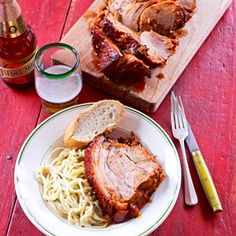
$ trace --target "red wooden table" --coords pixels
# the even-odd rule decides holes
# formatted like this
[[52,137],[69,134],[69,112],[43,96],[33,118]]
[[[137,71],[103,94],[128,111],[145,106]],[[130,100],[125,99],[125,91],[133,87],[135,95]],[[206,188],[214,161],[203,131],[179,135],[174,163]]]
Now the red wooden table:
[[[174,209],[166,220],[152,235],[171,235],[219,235],[236,235],[236,122],[236,87],[235,58],[236,40],[235,36],[236,30],[236,0],[234,0],[232,5],[217,25],[174,86],[175,94],[181,95],[186,108],[186,113],[198,140],[203,154],[210,170],[223,205],[224,211],[218,214],[212,213],[200,184],[192,161],[189,159],[190,167],[199,200],[199,204],[193,207],[187,207],[184,203],[182,187]],[[13,179],[14,167],[18,152],[24,140],[36,125],[47,117],[41,109],[41,103],[33,87],[23,91],[13,90],[0,81],[0,122],[1,126],[0,145],[0,235],[16,236],[20,235],[29,236],[42,235],[30,222],[24,214],[16,198]],[[47,43],[58,41],[68,30],[91,4],[93,0],[46,0],[42,1],[28,0],[18,0],[24,15],[28,22],[34,29],[36,33],[39,47]],[[170,103],[168,95],[156,112],[149,115],[160,124],[167,132],[173,138],[170,127]],[[100,100],[109,96],[85,84],[80,99],[80,103]],[[173,139],[178,151],[180,151],[177,141]]]

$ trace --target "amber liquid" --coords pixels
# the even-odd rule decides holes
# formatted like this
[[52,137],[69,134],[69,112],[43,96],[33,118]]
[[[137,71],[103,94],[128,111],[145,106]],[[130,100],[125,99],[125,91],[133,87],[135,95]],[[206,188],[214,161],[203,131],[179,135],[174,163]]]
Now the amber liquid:
[[[36,49],[37,42],[33,30],[29,27],[24,33],[17,37],[13,38],[5,38],[0,36],[0,69],[3,68],[12,69],[16,69],[24,65],[31,60],[34,56]],[[1,75],[0,72],[0,77],[4,82],[10,86],[20,88],[25,87],[33,83],[34,79],[34,70],[31,70],[25,75],[18,77],[17,76],[11,77],[6,77]]]
[[[43,76],[38,72],[36,73],[35,84],[36,90],[42,101],[43,107],[45,112],[52,114],[60,110],[78,103],[79,95],[82,88],[82,78],[80,72],[75,72],[68,76],[62,79],[49,79]],[[62,74],[69,71],[71,67],[63,65],[54,65],[49,67],[44,71],[52,74]]]
[[78,104],[79,96],[79,95],[77,96],[73,99],[67,102],[61,103],[55,103],[49,102],[41,98],[44,112],[48,113],[49,114],[53,114],[65,108]]

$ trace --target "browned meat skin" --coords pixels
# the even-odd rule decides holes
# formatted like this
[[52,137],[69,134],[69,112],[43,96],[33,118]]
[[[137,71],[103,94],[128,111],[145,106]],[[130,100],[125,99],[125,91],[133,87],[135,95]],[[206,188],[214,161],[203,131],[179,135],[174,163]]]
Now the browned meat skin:
[[[101,12],[97,18],[92,31],[92,45],[99,59],[98,67],[109,79],[117,81],[138,80],[151,75],[150,68],[154,68],[158,66],[163,66],[170,55],[175,51],[176,41],[158,34],[170,36],[175,30],[182,27],[185,23],[192,15],[196,7],[196,0],[104,0]],[[145,31],[141,34],[141,38],[135,33],[131,29],[138,31]],[[122,24],[113,17],[118,14]],[[159,33],[147,32],[153,30]],[[107,13],[110,11],[113,15]]]
[[135,80],[146,77],[144,76],[150,77],[150,70],[148,66],[144,64],[145,63],[133,55],[129,54],[122,54],[117,46],[106,36],[102,33],[100,29],[94,27],[91,32],[92,36],[92,45],[99,59],[99,63],[98,66],[103,73],[109,78],[113,80],[119,81],[130,80]]
[[103,28],[103,31],[123,52],[128,53],[134,55],[138,58],[142,60],[148,65],[153,68],[165,64],[165,59],[164,59],[160,56],[156,55],[152,56],[148,55],[148,48],[142,44],[141,43],[138,36],[132,31],[130,29],[123,25],[115,19],[110,15],[109,15],[105,17],[104,18],[101,23],[101,27]]
[[144,62],[133,55],[131,54],[124,54],[122,58],[116,63],[114,63],[114,66],[109,68],[109,70],[104,70],[104,72],[107,76],[109,78],[116,81],[124,82],[128,80],[132,80],[135,81],[141,79],[142,79],[146,76],[150,78],[151,74],[150,70],[148,66],[144,64]]
[[105,69],[110,67],[122,57],[122,55],[120,52],[119,48],[110,41],[112,40],[108,39],[104,34],[103,36],[101,32],[98,28],[94,27],[91,32],[92,36],[92,45],[96,53],[100,60],[99,61],[99,65],[98,65],[101,70],[105,70]]
[[149,201],[150,196],[156,189],[164,177],[163,171],[159,164],[156,161],[154,156],[143,147],[139,143],[135,138],[131,140],[121,143],[116,140],[107,138],[101,135],[95,138],[85,152],[85,164],[86,176],[93,186],[95,193],[104,211],[110,215],[114,222],[120,222],[130,218],[136,217],[139,213],[143,205]]

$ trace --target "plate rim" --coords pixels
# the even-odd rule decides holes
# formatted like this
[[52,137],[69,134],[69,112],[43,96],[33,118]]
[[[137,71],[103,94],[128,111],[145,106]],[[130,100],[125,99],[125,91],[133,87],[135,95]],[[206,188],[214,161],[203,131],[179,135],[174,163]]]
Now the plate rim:
[[[17,166],[19,165],[25,149],[31,139],[35,134],[39,130],[49,122],[53,120],[59,116],[71,110],[75,110],[82,107],[86,107],[90,106],[96,102],[89,102],[75,105],[64,109],[50,116],[36,126],[30,133],[25,140],[21,147],[17,157],[14,169],[14,185],[18,201],[24,213],[34,226],[47,235],[56,236],[37,221],[27,208],[28,207],[24,204],[24,200],[20,196],[18,188],[16,170],[17,172]],[[182,176],[181,175],[181,168],[179,156],[175,146],[173,142],[169,136],[163,128],[153,119],[144,113],[134,108],[125,105],[125,110],[134,113],[140,117],[145,118],[146,121],[150,123],[156,128],[158,128],[161,133],[167,142],[169,143],[175,154],[178,167],[178,172],[179,180],[176,184],[176,189],[175,187],[173,199],[170,202],[161,216],[150,226],[142,232],[137,234],[137,236],[143,236],[147,235],[152,232],[160,226],[165,220],[168,216],[175,205],[179,194],[181,183]]]

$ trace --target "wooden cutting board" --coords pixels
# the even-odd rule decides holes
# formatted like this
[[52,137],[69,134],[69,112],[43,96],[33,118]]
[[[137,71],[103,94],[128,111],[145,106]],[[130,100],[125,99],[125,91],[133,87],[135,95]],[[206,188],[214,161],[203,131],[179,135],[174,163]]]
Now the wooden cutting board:
[[[62,42],[72,45],[80,54],[82,71],[91,76],[84,77],[84,82],[87,82],[95,86],[112,95],[116,98],[126,102],[132,106],[146,112],[155,112],[162,101],[195,54],[214,27],[231,3],[231,0],[197,0],[197,10],[195,14],[185,26],[187,32],[186,36],[181,38],[175,54],[169,58],[166,66],[161,69],[159,68],[152,71],[152,76],[150,79],[146,79],[146,84],[144,90],[141,92],[136,92],[129,89],[125,85],[120,85],[106,78],[102,73],[98,72],[93,62],[93,50],[91,44],[91,37],[89,29],[89,23],[93,18],[95,14],[98,10],[101,4],[102,0],[95,0],[94,2],[86,12],[69,31],[61,41]],[[56,60],[61,61],[66,64],[70,64],[70,58],[67,56],[62,54],[56,56]],[[161,72],[164,76],[163,80],[156,77]]]

